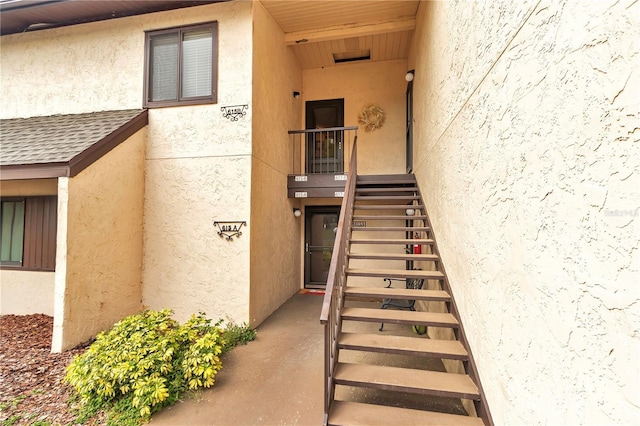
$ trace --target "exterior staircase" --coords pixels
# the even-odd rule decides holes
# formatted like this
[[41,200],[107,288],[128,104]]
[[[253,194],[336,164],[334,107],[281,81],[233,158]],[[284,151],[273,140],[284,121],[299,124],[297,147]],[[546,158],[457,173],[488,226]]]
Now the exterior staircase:
[[[413,175],[382,175],[378,176],[357,176],[352,197],[342,204],[350,210],[342,216],[342,248],[336,253],[334,248],[336,283],[334,289],[334,318],[327,332],[327,379],[324,423],[332,425],[476,425],[493,424],[464,334],[421,195]],[[447,413],[442,403],[433,410],[427,404],[416,406],[381,402],[379,398],[354,400],[350,395],[358,393],[378,392],[411,396],[426,400],[433,397],[458,407],[457,411]],[[380,301],[389,300],[415,300],[416,310],[387,308],[380,310]],[[455,372],[426,370],[420,360],[430,358],[441,367],[446,362]],[[406,280],[425,280],[421,289],[406,288]],[[388,362],[394,358],[417,360],[410,362]],[[419,334],[426,328],[429,334]],[[379,332],[380,323],[386,326]],[[378,361],[381,355],[386,361]]]

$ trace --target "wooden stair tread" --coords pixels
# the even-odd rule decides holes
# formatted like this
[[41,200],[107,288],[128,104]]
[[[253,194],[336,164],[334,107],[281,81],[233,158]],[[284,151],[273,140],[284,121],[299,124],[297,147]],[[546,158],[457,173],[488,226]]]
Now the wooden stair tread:
[[444,279],[444,275],[441,271],[425,270],[413,270],[391,269],[358,269],[348,268],[346,271],[347,276],[381,277],[384,278],[393,278],[440,279]]
[[364,364],[338,363],[334,377],[336,383],[342,385],[363,387],[429,395],[479,400],[478,388],[467,375],[432,371]]
[[366,187],[356,188],[356,193],[367,193],[388,192],[418,192],[418,188],[415,186],[399,186],[397,187]]
[[439,260],[439,256],[434,254],[415,254],[409,253],[405,254],[401,253],[348,253],[348,257],[351,259],[360,259],[383,260],[402,260],[425,261],[435,261]]
[[354,206],[354,210],[405,210],[409,208],[416,210],[417,209],[421,209],[425,207],[421,205],[411,205],[403,204],[399,205],[395,204],[358,204]]
[[356,183],[359,184],[372,185],[376,185],[380,184],[382,185],[405,184],[416,184],[416,180],[414,175],[400,174],[392,174],[387,175],[356,175]]
[[330,426],[385,426],[392,425],[415,426],[428,426],[432,425],[447,426],[484,426],[480,418],[428,411],[378,405],[347,401],[334,401],[331,406],[328,422]]
[[402,231],[421,232],[425,232],[431,229],[427,227],[352,227],[352,231]]
[[407,194],[408,195],[356,195],[355,198],[356,201],[360,201],[365,200],[369,201],[400,200],[417,200],[421,198],[420,196]]
[[412,325],[420,325],[440,327],[457,328],[459,324],[455,317],[449,313],[440,313],[390,309],[376,309],[366,308],[344,307],[342,313],[342,319],[347,320],[370,322],[390,323]]
[[352,219],[355,220],[414,220],[426,220],[427,217],[423,215],[410,216],[402,215],[354,215]]
[[342,333],[337,344],[342,349],[410,355],[462,360],[468,360],[468,353],[459,341],[453,340],[441,340],[425,338],[400,336],[383,334]]
[[440,290],[421,290],[401,288],[373,287],[363,287],[347,286],[345,289],[345,295],[355,297],[364,297],[380,299],[407,299],[414,300],[437,301],[442,301],[447,302],[451,300],[450,296],[446,291]]
[[409,245],[410,244],[429,245],[434,244],[434,239],[349,239],[349,242],[353,244],[405,244]]

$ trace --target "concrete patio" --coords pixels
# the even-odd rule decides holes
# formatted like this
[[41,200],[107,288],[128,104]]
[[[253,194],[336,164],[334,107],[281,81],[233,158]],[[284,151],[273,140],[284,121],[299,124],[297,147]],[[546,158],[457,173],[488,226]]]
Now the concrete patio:
[[[295,295],[259,326],[256,340],[245,346],[237,347],[223,359],[223,368],[217,376],[214,387],[203,392],[201,398],[185,400],[154,415],[150,424],[157,426],[172,425],[321,425],[323,416],[323,328],[319,321],[320,312],[323,296],[319,294],[307,293]],[[465,414],[460,403],[444,398],[337,387],[336,396],[340,399],[364,402],[378,402],[383,399],[387,405],[404,406],[415,408],[429,407],[434,410],[459,414]],[[406,357],[398,367],[412,363],[420,363],[422,368],[443,371],[442,361]],[[341,360],[357,362],[364,356],[377,356],[380,363],[388,362],[380,355],[365,355],[356,352],[342,351]],[[377,332],[378,324],[354,324],[353,326],[370,328],[371,332]],[[411,335],[411,328],[404,326],[407,335]],[[391,329],[395,325],[387,324],[384,330]]]

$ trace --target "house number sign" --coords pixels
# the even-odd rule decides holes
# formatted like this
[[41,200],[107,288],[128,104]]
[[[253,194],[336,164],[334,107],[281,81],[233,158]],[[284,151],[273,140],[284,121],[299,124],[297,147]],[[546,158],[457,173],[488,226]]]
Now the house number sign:
[[246,221],[214,221],[214,226],[218,228],[218,234],[221,238],[225,238],[229,241],[232,241],[234,236],[237,237],[241,236],[242,234],[241,230],[242,226],[246,226]]
[[248,105],[235,105],[233,106],[225,106],[221,107],[222,116],[228,119],[233,122],[238,121],[240,117],[244,117],[246,114],[246,110],[248,109]]

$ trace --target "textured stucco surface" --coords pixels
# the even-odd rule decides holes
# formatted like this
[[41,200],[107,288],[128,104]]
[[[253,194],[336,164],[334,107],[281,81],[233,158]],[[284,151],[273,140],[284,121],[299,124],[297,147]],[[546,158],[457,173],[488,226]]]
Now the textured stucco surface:
[[639,380],[640,316],[639,308],[640,164],[640,18],[640,4],[633,1],[531,1],[523,2],[422,2],[410,65],[416,67],[415,94],[416,171],[496,424],[637,424],[640,420]]
[[[227,2],[215,4],[3,37],[0,61],[2,80],[0,95],[3,99],[2,118],[138,108],[142,105],[144,74],[144,31],[218,20],[218,104],[154,109],[149,111],[149,122],[144,140],[146,145],[145,176],[138,179],[146,185],[144,204],[144,228],[143,304],[152,308],[172,307],[181,321],[200,309],[215,317],[230,317],[237,321],[248,321],[250,210],[251,100],[252,2]],[[248,222],[240,239],[231,243],[219,238],[213,225],[214,220],[244,220]],[[222,117],[220,106],[248,105],[247,115],[234,122]],[[69,209],[73,209],[74,195],[73,181],[69,181]]]
[[100,331],[110,328],[117,321],[140,310],[142,305],[141,276],[142,254],[142,233],[144,178],[144,161],[146,130],[142,129],[73,178],[59,178],[59,207],[58,247],[56,263],[53,351],[66,350],[90,338]]
[[[330,68],[303,70],[303,89],[301,97],[304,101],[344,98],[344,126],[358,126],[358,115],[361,110],[371,104],[381,107],[386,112],[386,121],[382,128],[366,133],[360,125],[358,132],[358,174],[405,173],[405,143],[403,135],[405,134],[405,98],[406,82],[404,78],[407,71],[407,60],[402,60],[356,64],[344,64]],[[304,120],[299,127],[304,128]],[[304,112],[304,103],[301,104]]]
[[57,179],[31,179],[29,180],[18,180],[2,181],[0,184],[0,195],[4,197],[9,196],[32,196],[57,195]]
[[[30,271],[0,270],[0,314],[10,314],[23,315],[35,313],[41,313],[53,316],[54,304],[54,272]],[[41,179],[39,180],[23,180],[1,181],[0,186],[0,196],[4,197],[11,196],[32,196],[57,195],[57,179]]]
[[[143,302],[146,307],[157,309],[168,307],[174,310],[176,319],[184,322],[191,314],[202,311],[212,318],[229,318],[237,322],[249,321],[249,253],[252,224],[250,220],[251,138],[251,124],[253,109],[251,103],[252,7],[250,2],[229,2],[209,7],[154,15],[153,27],[161,28],[216,19],[219,25],[218,104],[154,109],[149,111],[148,142],[147,148],[144,233]],[[214,221],[247,221],[240,237],[229,241],[218,236]],[[234,123],[221,116],[220,106],[248,105],[247,114]]]
[[17,315],[25,315],[39,313],[49,315],[53,315],[54,307],[54,284],[55,272],[0,270],[0,315],[14,314]]
[[253,2],[253,89],[251,191],[251,206],[250,317],[252,324],[259,324],[301,287],[301,278],[298,266],[301,260],[298,238],[300,219],[293,216],[292,212],[294,201],[287,198],[287,175],[290,171],[292,148],[287,131],[296,128],[301,119],[300,99],[293,99],[292,92],[302,90],[302,71],[291,49],[284,45],[284,34],[259,2]]

